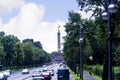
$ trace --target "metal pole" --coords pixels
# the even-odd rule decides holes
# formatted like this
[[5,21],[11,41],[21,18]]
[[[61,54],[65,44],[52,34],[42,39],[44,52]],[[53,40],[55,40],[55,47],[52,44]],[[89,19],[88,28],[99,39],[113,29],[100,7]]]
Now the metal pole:
[[112,72],[113,74],[112,69],[112,51],[111,48],[112,50],[111,45],[112,47],[111,38],[111,16],[109,11],[108,14],[108,80],[113,80],[113,77]]
[[80,40],[79,38],[80,46],[80,79],[83,80],[83,59],[82,48],[82,44],[83,40],[82,35],[82,26],[80,24]]

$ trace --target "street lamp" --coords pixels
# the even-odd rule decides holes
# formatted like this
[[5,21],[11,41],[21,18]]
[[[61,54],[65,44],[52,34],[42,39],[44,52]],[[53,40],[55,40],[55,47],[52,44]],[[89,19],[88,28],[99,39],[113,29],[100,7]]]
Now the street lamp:
[[73,25],[79,25],[80,29],[79,36],[79,40],[78,40],[80,47],[80,67],[79,65],[80,69],[80,79],[83,80],[83,54],[82,50],[83,46],[83,26],[81,24],[73,23]]
[[[118,8],[119,7],[115,4],[114,0],[109,1],[111,0],[104,0],[103,4],[105,9],[105,10],[102,14],[103,19],[107,20],[108,22],[108,33],[107,46],[108,50],[107,48],[108,52],[107,50],[108,54],[107,53],[108,61],[108,80],[113,80],[114,78],[113,77],[112,64],[112,45],[111,38],[113,34],[114,30],[114,28],[112,31],[111,24],[111,17],[112,13],[116,13],[116,12]],[[113,26],[112,25],[112,27],[113,27]]]
[[0,60],[0,71],[2,71],[2,65]]
[[12,66],[12,64],[13,62],[11,60],[10,65],[10,70]]
[[115,0],[111,0],[111,1],[108,7],[108,11],[111,13],[116,13],[118,9],[117,3],[116,5],[114,1]]
[[80,36],[79,40],[80,46],[80,79],[83,80],[83,54],[82,50],[83,46],[83,29],[82,31],[83,26],[81,24],[80,27]]
[[93,58],[91,54],[89,57],[90,63],[91,66],[92,64],[92,62]]
[[90,62],[89,74],[92,75],[92,63],[93,57],[91,56],[89,56]]
[[90,55],[89,58],[92,62],[93,58],[92,55],[91,57]]

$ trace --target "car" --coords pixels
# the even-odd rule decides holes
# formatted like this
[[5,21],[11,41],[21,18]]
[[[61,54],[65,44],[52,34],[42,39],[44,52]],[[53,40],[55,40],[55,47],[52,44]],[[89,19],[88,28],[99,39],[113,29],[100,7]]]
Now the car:
[[33,71],[32,73],[32,77],[37,77],[42,75],[42,72],[40,71]]
[[7,71],[3,71],[4,76],[9,77],[10,77],[10,72],[6,70]]
[[33,80],[45,80],[44,77],[40,76],[38,77],[33,77]]
[[47,67],[47,65],[43,65],[43,67]]
[[3,72],[0,72],[0,80],[8,80],[6,79],[9,77],[5,76]]
[[51,74],[50,73],[46,71],[47,72],[42,72],[42,78],[43,76],[45,80],[48,79],[46,80],[51,80]]
[[43,69],[43,73],[44,72],[48,70],[48,67],[44,67]]
[[54,70],[52,69],[48,69],[47,72],[49,72],[53,77],[54,75]]
[[0,74],[0,80],[4,79],[4,75],[1,71]]
[[29,74],[29,70],[27,69],[23,69],[22,72],[22,74]]
[[10,69],[5,70],[8,71],[10,74],[11,76],[11,72],[12,73]]

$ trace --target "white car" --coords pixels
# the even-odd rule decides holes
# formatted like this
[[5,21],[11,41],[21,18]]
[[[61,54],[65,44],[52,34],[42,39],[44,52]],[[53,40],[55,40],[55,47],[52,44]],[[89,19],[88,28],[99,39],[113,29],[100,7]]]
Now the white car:
[[1,71],[0,74],[0,80],[4,79],[4,75]]
[[47,71],[48,69],[48,67],[44,67],[43,70],[43,71]]
[[1,71],[0,74],[0,80],[7,80],[8,77],[2,72],[4,71]]
[[23,69],[22,72],[22,74],[29,74],[29,70],[27,69]]
[[33,71],[32,73],[32,77],[37,77],[42,75],[42,72],[40,71]]
[[11,76],[11,70],[9,69],[5,70],[8,71],[10,74]]
[[8,71],[3,71],[4,76],[9,77],[10,77],[10,72]]
[[53,77],[54,75],[54,70],[52,69],[48,69],[47,72],[49,72]]

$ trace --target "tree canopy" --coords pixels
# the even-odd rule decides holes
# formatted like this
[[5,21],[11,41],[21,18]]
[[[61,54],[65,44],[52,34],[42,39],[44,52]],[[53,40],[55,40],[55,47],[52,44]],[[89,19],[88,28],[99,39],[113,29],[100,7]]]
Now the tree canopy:
[[37,65],[41,65],[43,64],[51,61],[50,55],[44,50],[43,51],[42,45],[40,41],[35,41],[32,39],[24,39],[23,42],[19,42],[21,41],[16,37],[13,35],[5,35],[5,33],[4,32],[0,32],[0,66],[2,63],[3,67],[12,66],[17,66],[17,68],[20,66],[26,66]]

